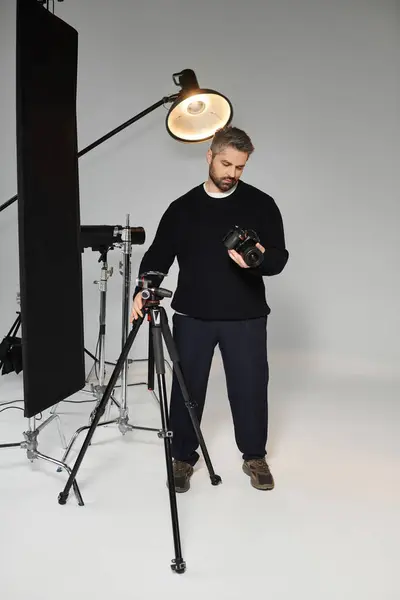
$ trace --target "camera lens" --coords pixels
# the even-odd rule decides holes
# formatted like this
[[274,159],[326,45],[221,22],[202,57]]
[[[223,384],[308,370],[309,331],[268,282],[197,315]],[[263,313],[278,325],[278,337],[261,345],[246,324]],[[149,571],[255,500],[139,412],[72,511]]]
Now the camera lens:
[[237,231],[232,231],[227,234],[223,240],[223,242],[226,248],[231,249],[235,249],[240,239],[240,238]]
[[253,247],[244,257],[244,259],[247,265],[251,267],[256,267],[260,265],[263,260],[263,253],[257,249]]

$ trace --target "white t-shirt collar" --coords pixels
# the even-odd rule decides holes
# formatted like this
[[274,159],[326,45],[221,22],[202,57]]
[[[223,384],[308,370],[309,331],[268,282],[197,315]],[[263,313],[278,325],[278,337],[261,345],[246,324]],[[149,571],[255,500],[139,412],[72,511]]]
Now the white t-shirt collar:
[[206,183],[204,183],[203,186],[205,191],[210,197],[217,198],[224,198],[234,193],[237,187],[238,183],[229,190],[226,192],[208,192],[206,188]]

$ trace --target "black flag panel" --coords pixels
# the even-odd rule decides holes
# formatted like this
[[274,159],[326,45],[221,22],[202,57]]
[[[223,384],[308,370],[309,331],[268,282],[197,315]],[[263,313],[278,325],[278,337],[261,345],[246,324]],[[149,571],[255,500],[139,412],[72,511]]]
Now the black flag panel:
[[35,0],[17,0],[17,147],[19,252],[20,270],[21,317],[25,416],[32,417],[83,388],[85,384],[79,194],[76,113],[77,59],[78,35],[74,29],[47,10]]

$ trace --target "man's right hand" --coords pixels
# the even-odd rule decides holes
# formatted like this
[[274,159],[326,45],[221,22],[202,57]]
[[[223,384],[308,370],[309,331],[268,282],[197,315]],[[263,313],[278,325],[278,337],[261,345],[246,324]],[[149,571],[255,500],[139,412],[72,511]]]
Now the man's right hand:
[[141,291],[135,297],[133,302],[131,314],[130,319],[130,323],[133,323],[133,321],[138,319],[140,315],[143,319],[143,314],[141,309],[143,308],[143,304],[144,304]]

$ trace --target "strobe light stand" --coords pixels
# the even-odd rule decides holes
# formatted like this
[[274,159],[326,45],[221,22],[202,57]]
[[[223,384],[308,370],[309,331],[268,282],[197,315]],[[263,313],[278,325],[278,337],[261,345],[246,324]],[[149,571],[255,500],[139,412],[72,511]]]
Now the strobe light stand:
[[170,429],[165,374],[165,365],[163,349],[163,338],[173,364],[179,385],[202,451],[209,472],[211,483],[215,486],[221,483],[221,477],[215,473],[204,441],[197,416],[194,410],[195,404],[190,398],[180,366],[179,358],[168,323],[166,312],[160,305],[161,299],[172,296],[172,292],[163,288],[148,288],[142,290],[142,297],[145,302],[143,308],[143,317],[139,317],[135,322],[127,339],[108,384],[103,397],[96,410],[96,414],[77,458],[65,487],[58,497],[58,503],[65,506],[71,488],[99,421],[105,410],[113,389],[117,381],[141,325],[146,315],[150,326],[151,334],[148,338],[153,342],[149,351],[151,366],[156,371],[159,392],[162,428],[157,435],[164,440],[164,445],[172,523],[175,555],[171,565],[172,570],[177,573],[184,573],[187,565],[183,559],[182,554],[176,496],[173,474],[172,453],[172,441],[173,433]]
[[101,262],[101,266],[100,279],[93,282],[99,286],[100,297],[99,320],[98,359],[96,357],[92,368],[87,377],[87,383],[89,383],[93,370],[94,370],[98,384],[92,384],[92,393],[100,400],[101,396],[104,392],[104,386],[106,362],[105,357],[106,325],[106,315],[107,297],[108,279],[113,275],[113,267],[109,268],[107,256],[109,248],[101,248],[99,262]]
[[[99,321],[99,333],[95,357],[85,349],[85,352],[94,359],[94,363],[87,376],[86,380],[86,384],[91,386],[89,390],[83,388],[82,393],[86,393],[94,396],[99,402],[105,390],[104,384],[106,373],[106,320],[107,302],[108,280],[113,275],[113,268],[108,266],[108,260],[107,256],[111,246],[104,245],[93,249],[99,250],[100,256],[98,262],[101,263],[100,279],[95,281],[94,284],[98,285],[100,294]],[[96,382],[90,382],[94,371]],[[119,404],[112,395],[112,402],[119,406]],[[56,408],[54,406],[51,412],[55,412]]]
[[[112,275],[113,270],[108,268],[108,261],[107,256],[109,247],[99,247],[101,268],[100,280],[93,282],[99,286],[100,294],[99,325],[98,352],[100,357],[94,356],[94,363],[85,381],[89,385],[92,372],[94,371],[96,376],[97,382],[91,384],[91,390],[83,389],[82,393],[93,395],[97,399],[96,407],[100,401],[105,390],[106,362],[106,356],[105,352],[106,342],[106,317],[107,295],[107,286],[108,280]],[[90,427],[86,425],[79,428],[72,437],[68,445],[64,444],[65,451],[61,462],[65,462],[76,440],[81,433]],[[110,405],[112,402],[120,409],[120,404],[112,393]],[[56,414],[59,404],[51,408],[50,414]],[[90,416],[90,422],[94,419],[95,410],[93,410]],[[100,425],[104,425],[112,423],[115,421],[108,421]],[[61,472],[61,467],[58,467],[57,472]]]
[[[130,218],[127,214],[126,221],[126,225],[122,233],[122,242],[121,246],[123,255],[122,264],[123,290],[122,305],[122,351],[128,338],[129,327],[130,291],[131,273],[131,253],[132,243],[131,239]],[[119,430],[123,434],[135,428],[129,422],[127,403],[128,362],[127,356],[122,368],[121,385],[121,400],[120,415],[118,421]]]
[[[145,236],[144,230],[140,227],[130,227],[130,215],[126,215],[126,226],[115,226],[113,235],[115,239],[114,245],[120,247],[123,255],[122,266],[122,275],[123,279],[122,292],[122,349],[124,349],[129,329],[129,311],[131,268],[130,264],[132,244],[144,244]],[[157,429],[136,425],[129,423],[129,417],[127,405],[128,353],[122,367],[121,400],[117,402],[113,394],[116,382],[114,382],[109,397],[119,410],[119,415],[113,419],[108,418],[99,423],[97,419],[98,426],[107,426],[113,424],[117,424],[120,431],[123,435],[132,430],[139,430],[157,432]],[[80,433],[89,430],[98,413],[98,407],[102,402],[106,391],[104,374],[105,366],[104,344],[105,332],[105,290],[102,291],[101,298],[100,321],[103,334],[103,349],[101,356],[99,384],[96,388],[97,403],[90,416],[90,424],[80,427],[73,435],[61,460],[65,463]],[[101,416],[105,413],[105,406]],[[104,229],[99,226],[99,230]]]

